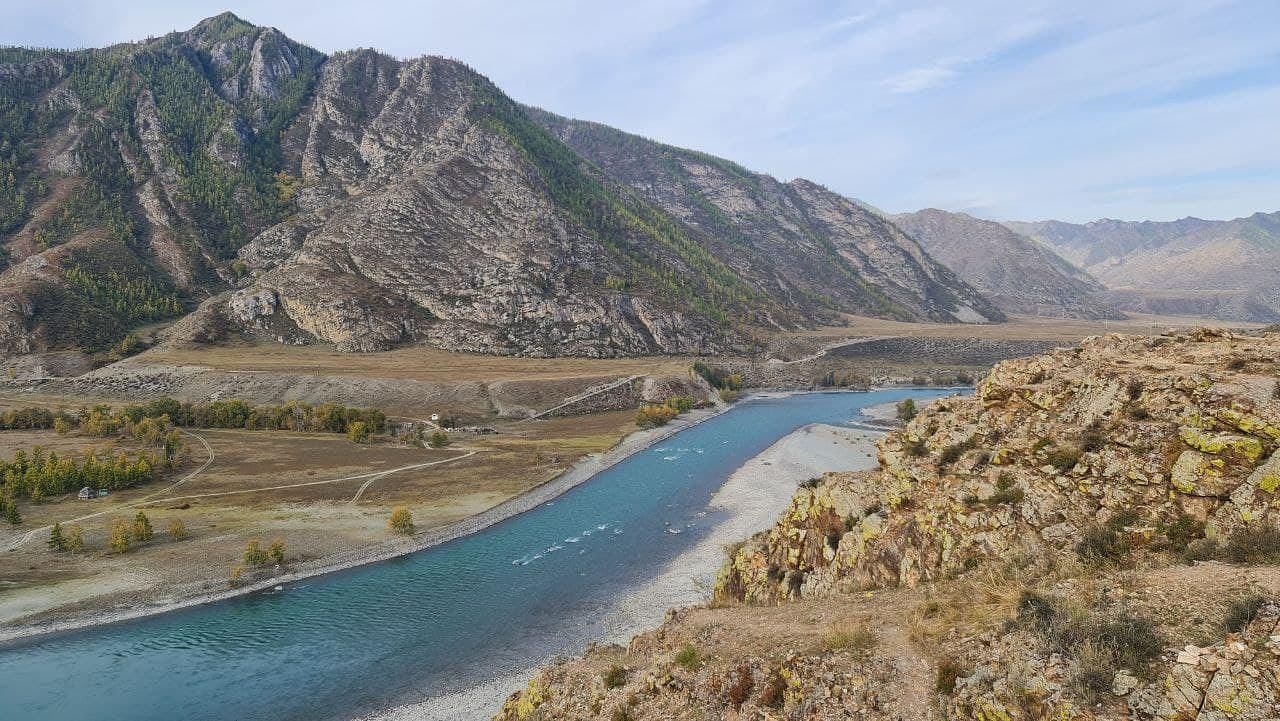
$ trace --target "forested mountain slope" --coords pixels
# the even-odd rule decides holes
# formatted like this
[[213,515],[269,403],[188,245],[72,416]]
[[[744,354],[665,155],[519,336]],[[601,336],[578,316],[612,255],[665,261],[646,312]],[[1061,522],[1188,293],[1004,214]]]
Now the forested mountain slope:
[[699,152],[666,145],[596,123],[568,119],[530,107],[529,114],[585,158],[686,224],[733,244],[728,262],[739,272],[765,286],[773,285],[800,303],[807,299],[835,301],[843,310],[907,320],[982,321],[1004,319],[1000,311],[886,219],[855,202],[803,178],[785,184],[768,175],[753,173],[730,161]]
[[90,51],[0,49],[0,235],[8,267],[0,278],[0,347],[7,355],[65,348],[104,351],[140,326],[192,314],[175,327],[174,338],[209,342],[247,331],[285,342],[331,342],[346,350],[372,350],[421,341],[452,349],[528,355],[612,355],[746,350],[760,331],[809,325],[849,312],[912,320],[1000,321],[1001,313],[891,225],[844,199],[804,180],[785,185],[704,156],[688,173],[724,172],[761,202],[749,219],[705,200],[710,186],[677,204],[636,187],[595,157],[582,157],[489,82],[460,62],[432,57],[401,61],[364,49],[327,56],[227,13],[161,38]]

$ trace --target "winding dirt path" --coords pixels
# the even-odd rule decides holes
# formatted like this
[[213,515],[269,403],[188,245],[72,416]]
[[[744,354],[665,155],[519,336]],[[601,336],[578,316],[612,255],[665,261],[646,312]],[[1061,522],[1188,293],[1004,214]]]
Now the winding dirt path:
[[855,338],[839,341],[827,345],[815,353],[796,359],[786,361],[775,358],[771,358],[766,362],[770,365],[793,365],[813,361],[834,350],[850,346],[903,337],[899,335],[881,335]]

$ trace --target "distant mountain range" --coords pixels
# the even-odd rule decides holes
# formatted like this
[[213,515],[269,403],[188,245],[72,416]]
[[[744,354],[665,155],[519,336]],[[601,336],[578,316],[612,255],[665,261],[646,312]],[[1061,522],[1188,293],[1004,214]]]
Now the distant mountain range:
[[[1179,298],[1197,296],[1205,311],[1231,318],[1274,314],[1274,216],[1255,216],[1218,232],[1206,220],[1142,242],[1114,239],[1094,227],[1046,223],[1003,226],[937,210],[891,217],[804,179],[784,183],[723,159],[517,104],[461,62],[434,57],[401,61],[367,49],[326,55],[226,13],[160,38],[89,51],[0,49],[0,351],[9,355],[64,349],[126,353],[131,332],[163,324],[177,341],[216,342],[244,334],[290,343],[325,342],[356,352],[421,342],[448,349],[532,356],[747,352],[764,333],[834,322],[844,313],[912,321],[999,323],[1011,312],[1094,318],[1117,317],[1116,307],[1160,309],[1160,280],[1176,276]],[[1196,243],[1213,247],[1214,273],[1195,276]],[[1142,262],[1169,265],[1141,275]]]
[[1095,278],[1056,254],[1052,249],[998,223],[975,218],[966,214],[927,209],[918,212],[891,216],[895,224],[921,243],[930,254],[951,268],[1008,313],[1093,319],[1116,319],[1125,317],[1122,312],[1099,298],[1106,288]]
[[1280,321],[1280,211],[1224,221],[1189,218],[1168,222],[1100,220],[1080,225],[1054,221],[1005,223],[1011,229],[1042,242],[1095,277],[1109,288],[1106,298],[1123,309],[1145,312],[1185,314],[1272,323]]

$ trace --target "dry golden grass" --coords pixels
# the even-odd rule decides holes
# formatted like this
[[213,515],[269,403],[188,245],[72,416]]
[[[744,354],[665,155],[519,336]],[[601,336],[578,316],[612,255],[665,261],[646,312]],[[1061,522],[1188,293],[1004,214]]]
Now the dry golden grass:
[[976,338],[1030,340],[1058,340],[1074,342],[1089,336],[1112,332],[1146,335],[1157,335],[1172,327],[1223,326],[1252,328],[1261,326],[1257,324],[1219,321],[1195,317],[1130,314],[1130,319],[1122,321],[1097,321],[1017,316],[1002,324],[980,325],[929,323],[912,323],[847,315],[849,326],[823,327],[794,335],[844,337],[890,335],[956,338]]
[[958,580],[942,582],[931,589],[929,594],[910,614],[908,630],[911,641],[924,646],[936,641],[953,628],[966,634],[996,627],[1015,616],[1018,603],[1024,591],[1039,584],[1076,574],[1079,569],[1073,565],[1063,565],[1050,571],[1042,567],[1011,563],[999,565],[992,563],[971,571]]
[[440,382],[538,380],[639,374],[686,373],[692,360],[687,358],[663,357],[611,359],[566,358],[545,359],[458,353],[425,347],[411,347],[373,353],[342,353],[324,345],[289,346],[272,343],[178,348],[157,347],[131,360],[130,364],[166,364],[199,366],[225,371],[409,379]]

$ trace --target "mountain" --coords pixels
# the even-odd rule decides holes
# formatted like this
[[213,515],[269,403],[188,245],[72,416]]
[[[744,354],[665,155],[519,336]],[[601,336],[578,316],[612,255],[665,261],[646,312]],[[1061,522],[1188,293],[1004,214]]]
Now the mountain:
[[597,123],[569,119],[535,108],[526,108],[529,116],[608,175],[689,226],[732,244],[726,262],[761,286],[771,286],[798,301],[828,297],[850,312],[912,320],[983,322],[1005,319],[1000,311],[886,219],[862,205],[803,178],[785,184],[768,175],[753,173],[730,161],[696,151],[670,146]]
[[1206,315],[1231,320],[1274,322],[1280,319],[1280,211],[1224,221],[1189,218],[1169,222],[1100,220],[1080,225],[1055,221],[1005,223],[1011,229],[1045,243],[1111,288],[1109,299],[1126,309],[1150,312]]
[[[0,234],[9,267],[0,276],[0,347],[7,355],[66,348],[105,351],[139,327],[181,319],[169,332],[174,340],[214,342],[243,333],[291,343],[324,342],[357,352],[422,342],[450,349],[508,354],[601,356],[747,350],[762,330],[811,326],[845,312],[908,320],[999,322],[1003,314],[891,224],[812,182],[783,184],[706,155],[670,150],[680,171],[652,178],[658,184],[696,183],[655,192],[632,181],[619,166],[548,129],[548,115],[522,107],[463,63],[431,56],[402,62],[368,49],[327,55],[226,13],[157,39],[83,51],[0,49]],[[666,147],[647,143],[643,162],[667,162]]]
[[1092,319],[1120,319],[1124,315],[1097,297],[1105,290],[1102,284],[1043,245],[1002,225],[963,214],[927,208],[918,212],[891,216],[894,223],[923,246],[928,253],[953,270],[1007,313]]

